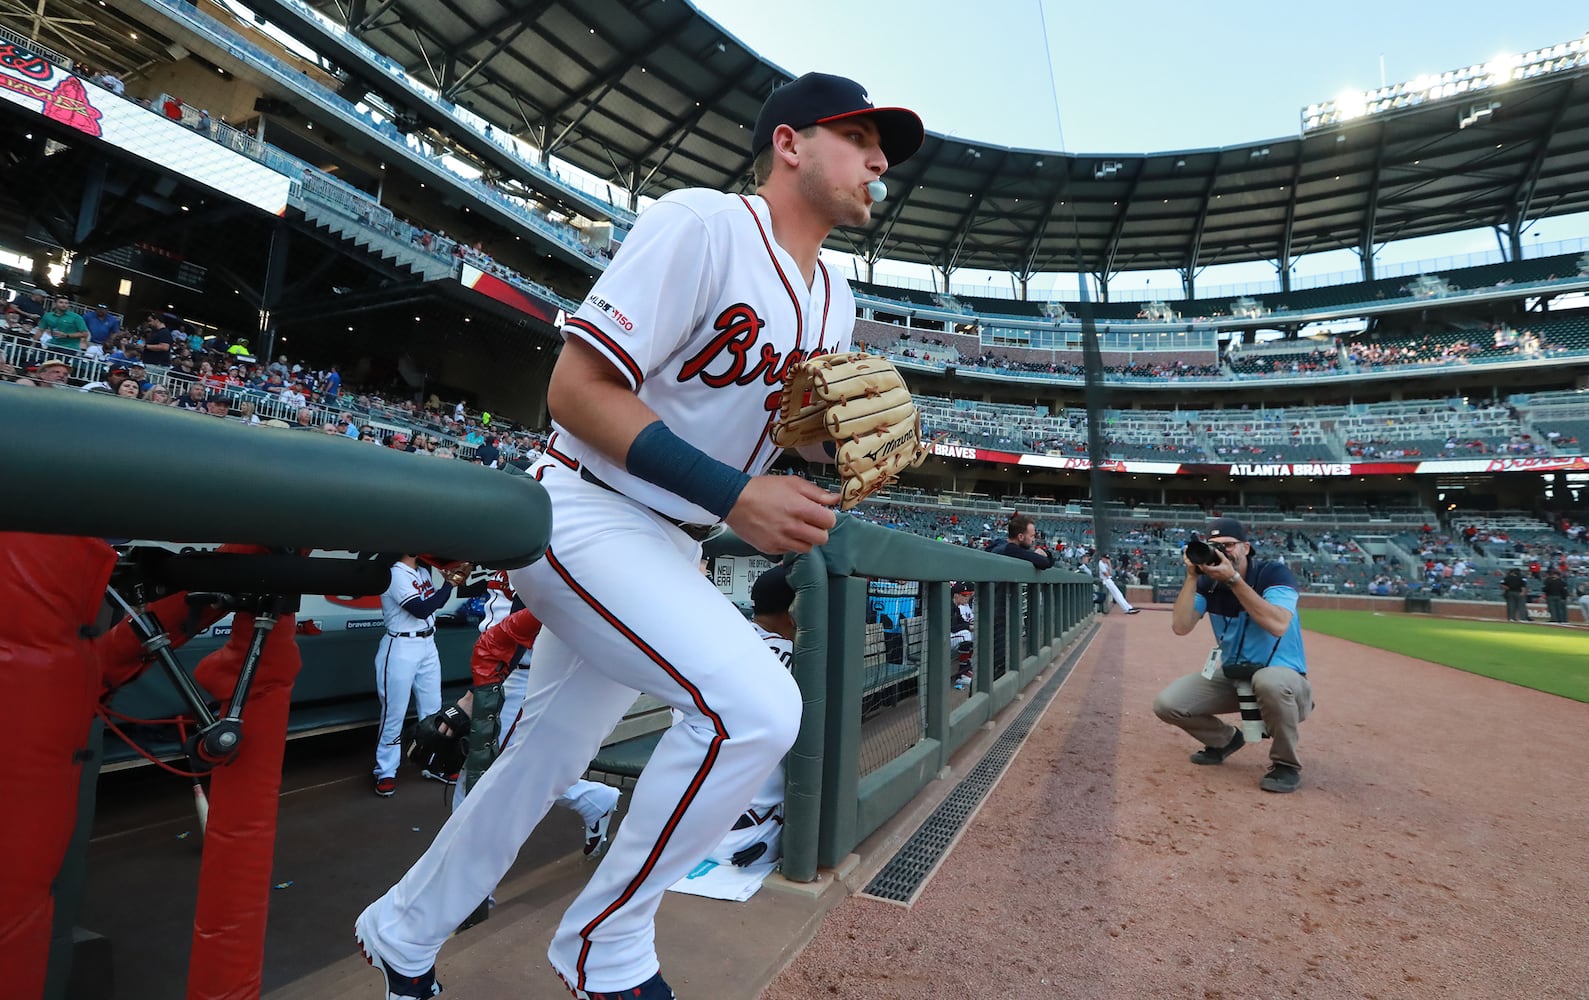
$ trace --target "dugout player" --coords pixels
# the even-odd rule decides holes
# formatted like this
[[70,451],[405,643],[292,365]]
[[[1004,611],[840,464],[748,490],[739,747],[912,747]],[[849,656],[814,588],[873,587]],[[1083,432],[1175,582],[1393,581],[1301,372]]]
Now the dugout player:
[[1106,553],[1099,552],[1097,556],[1097,577],[1099,582],[1118,605],[1122,607],[1127,615],[1137,614],[1141,610],[1131,605],[1126,598],[1115,581],[1114,573],[1111,561]]
[[1242,732],[1217,717],[1239,711],[1235,682],[1225,675],[1231,664],[1250,664],[1262,667],[1251,674],[1252,685],[1271,740],[1269,770],[1259,785],[1265,792],[1288,793],[1300,787],[1301,765],[1296,750],[1299,723],[1311,714],[1313,699],[1297,610],[1299,588],[1285,564],[1254,559],[1245,526],[1235,518],[1221,517],[1211,523],[1207,543],[1222,555],[1214,565],[1197,565],[1183,553],[1186,576],[1172,611],[1172,630],[1179,636],[1189,635],[1206,612],[1212,624],[1222,668],[1189,674],[1172,682],[1155,698],[1154,711],[1161,720],[1180,727],[1205,746],[1190,757],[1193,764],[1219,765],[1246,743]]
[[955,689],[964,689],[972,683],[973,668],[971,655],[976,619],[973,603],[975,588],[970,582],[957,582],[951,586],[952,601],[950,619],[950,648],[956,664]]
[[[768,863],[781,858],[781,833],[784,823],[783,805],[785,785],[785,769],[780,761],[727,833],[705,858],[718,864],[743,867],[755,863]],[[786,670],[791,669],[796,625],[792,612],[795,593],[788,581],[788,565],[780,563],[763,572],[752,585],[752,625],[767,648]],[[674,710],[675,723],[682,721],[682,713]]]
[[[402,555],[391,567],[389,588],[380,597],[385,630],[375,657],[376,688],[380,703],[380,724],[374,772],[375,794],[388,798],[396,792],[395,774],[401,758],[401,737],[411,695],[422,719],[440,709],[440,662],[434,639],[434,616],[452,596],[452,583],[445,580],[440,590],[435,589],[429,567],[420,568],[415,555]],[[448,782],[456,777],[425,771],[422,776]]]
[[[484,603],[485,614],[480,623],[475,655],[498,646],[504,649],[508,676],[502,683],[502,703],[499,726],[506,727],[499,735],[498,744],[505,748],[511,737],[527,690],[534,645],[541,630],[541,622],[529,617],[529,626],[517,633],[505,627],[508,618],[521,612],[520,620],[529,616],[523,603],[512,590],[505,571],[495,571],[485,584]],[[580,778],[556,797],[555,804],[575,812],[581,817],[585,840],[583,852],[586,859],[597,860],[604,849],[612,817],[620,797],[618,788]],[[458,781],[452,807],[460,806],[467,793],[468,781]],[[459,699],[458,705],[467,714],[472,713],[473,690]]]
[[[356,937],[394,996],[435,995],[434,963],[445,936],[415,932],[418,911],[437,907],[454,927],[493,889],[554,797],[580,773],[641,690],[685,715],[661,739],[634,790],[628,815],[590,882],[566,912],[549,948],[550,964],[576,997],[672,998],[654,948],[654,915],[663,893],[706,855],[741,813],[796,738],[802,698],[793,680],[731,603],[699,571],[700,544],[711,527],[724,520],[747,542],[767,553],[802,552],[825,542],[840,498],[799,477],[764,475],[779,451],[769,440],[783,378],[797,359],[850,348],[855,304],[843,276],[825,267],[818,252],[833,227],[868,224],[879,177],[921,147],[921,119],[906,109],[876,108],[859,83],[813,72],[771,93],[750,135],[757,194],[749,196],[697,189],[672,192],[644,211],[611,265],[562,329],[565,341],[547,392],[555,431],[533,472],[553,501],[554,527],[545,558],[510,575],[515,590],[545,626],[514,741],[482,778],[411,872],[358,918]],[[820,459],[825,450],[813,445],[801,454]]]

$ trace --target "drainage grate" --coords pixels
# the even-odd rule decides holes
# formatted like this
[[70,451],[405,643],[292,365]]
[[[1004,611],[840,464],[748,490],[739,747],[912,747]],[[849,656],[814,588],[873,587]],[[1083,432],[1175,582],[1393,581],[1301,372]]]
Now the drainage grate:
[[1002,774],[1092,638],[1078,644],[993,744],[985,755],[866,886],[862,894],[909,905],[957,838],[980,803]]

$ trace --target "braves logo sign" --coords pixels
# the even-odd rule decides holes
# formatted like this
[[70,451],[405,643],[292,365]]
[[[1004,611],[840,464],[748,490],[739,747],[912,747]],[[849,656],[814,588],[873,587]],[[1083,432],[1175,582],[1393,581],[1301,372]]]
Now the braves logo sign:
[[41,84],[48,81],[57,69],[54,65],[11,44],[0,44],[0,87],[40,102],[43,117],[60,122],[89,136],[102,137],[101,119],[103,114],[94,107],[81,81],[67,74],[51,89]]
[[1516,471],[1589,471],[1589,460],[1582,456],[1541,456],[1535,457],[1501,458],[1490,461],[1485,471],[1493,472]]
[[[808,357],[825,352],[793,350],[783,355],[772,344],[760,340],[765,322],[751,305],[741,302],[726,307],[714,321],[713,328],[718,332],[711,341],[681,367],[677,379],[681,383],[698,378],[708,387],[719,388],[735,385],[746,386],[759,380],[768,387],[782,387],[790,368]],[[768,411],[777,410],[779,391],[768,396],[767,407]]]

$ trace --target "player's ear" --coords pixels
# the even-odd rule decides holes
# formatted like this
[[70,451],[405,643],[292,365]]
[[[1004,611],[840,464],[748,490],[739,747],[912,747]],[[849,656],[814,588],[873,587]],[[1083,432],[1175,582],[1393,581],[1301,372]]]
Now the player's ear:
[[786,124],[776,126],[772,138],[772,147],[775,159],[781,159],[793,167],[798,164],[799,152],[796,147],[801,137],[797,130]]

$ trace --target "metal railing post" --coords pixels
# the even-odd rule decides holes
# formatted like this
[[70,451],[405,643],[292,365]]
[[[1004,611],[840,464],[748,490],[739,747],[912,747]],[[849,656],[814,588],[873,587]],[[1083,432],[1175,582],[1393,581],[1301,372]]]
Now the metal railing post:
[[792,672],[802,694],[802,716],[798,736],[786,759],[786,772],[782,874],[791,881],[810,882],[816,878],[823,785],[824,753],[828,706],[828,618],[829,592],[825,558],[820,547],[798,558],[790,567],[789,580],[796,593],[795,615],[797,626]]
[[818,865],[835,866],[855,843],[861,740],[861,713],[864,667],[864,647],[867,582],[864,578],[846,576],[828,578],[827,709],[825,723],[818,847]]

